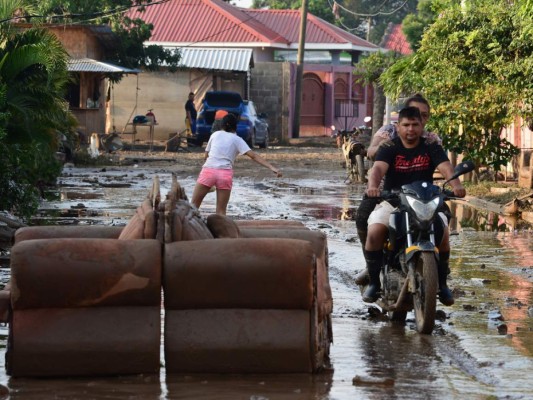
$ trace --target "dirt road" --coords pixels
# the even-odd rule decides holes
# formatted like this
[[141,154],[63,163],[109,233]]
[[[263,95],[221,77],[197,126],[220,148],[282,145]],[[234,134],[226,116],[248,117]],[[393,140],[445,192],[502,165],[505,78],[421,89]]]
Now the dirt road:
[[[406,327],[392,325],[363,302],[353,280],[354,272],[365,266],[360,245],[351,217],[363,194],[364,186],[344,184],[345,173],[341,166],[340,151],[335,148],[275,148],[258,152],[283,170],[284,177],[278,179],[269,171],[243,156],[236,161],[234,189],[227,214],[235,219],[295,219],[327,234],[330,257],[330,277],[334,300],[332,361],[334,370],[314,376],[301,375],[207,376],[166,376],[162,367],[161,376],[67,381],[15,380],[0,375],[0,382],[10,388],[13,398],[37,399],[45,390],[59,398],[140,398],[175,399],[179,398],[234,399],[444,399],[533,398],[533,388],[529,376],[533,366],[533,318],[527,310],[533,305],[533,284],[523,277],[523,268],[530,268],[533,252],[530,232],[485,232],[462,227],[463,220],[457,224],[457,235],[452,236],[451,286],[459,292],[453,307],[440,307],[442,318],[432,335],[420,335],[414,331],[413,317],[409,315]],[[122,154],[127,159],[122,167],[86,168],[66,167],[62,179],[62,200],[42,204],[42,213],[33,222],[125,224],[147,192],[154,175],[159,175],[163,194],[170,188],[171,173],[175,173],[189,197],[203,162],[202,152],[180,153]],[[207,195],[201,210],[204,216],[215,211],[215,193]],[[494,309],[500,310],[504,321],[493,321],[488,317]],[[509,330],[503,336],[496,327],[504,322]],[[469,220],[492,217],[470,215]]]

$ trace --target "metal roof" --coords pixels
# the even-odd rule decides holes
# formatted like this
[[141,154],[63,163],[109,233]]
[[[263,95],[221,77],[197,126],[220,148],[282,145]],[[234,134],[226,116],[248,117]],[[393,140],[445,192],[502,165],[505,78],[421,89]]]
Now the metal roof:
[[70,59],[68,63],[68,72],[84,72],[107,73],[117,73],[136,74],[140,72],[140,70],[127,68],[104,62],[88,58],[84,58],[80,59]]
[[234,42],[239,43],[259,43],[270,44],[279,43],[284,46],[288,45],[286,40],[277,33],[255,20],[240,9],[220,0],[172,0],[155,4],[149,4],[144,10],[134,9],[127,14],[132,19],[139,18],[154,25],[149,42],[164,43],[203,43],[201,44]]
[[253,64],[252,49],[228,49],[206,48],[181,48],[180,51],[181,52],[180,67],[214,70],[239,71],[248,71]]
[[[181,47],[216,47],[220,46],[237,48],[250,47],[267,47],[281,49],[295,49],[299,45],[300,10],[260,10],[239,8],[221,0],[170,0],[162,3],[148,5],[143,12],[134,10],[127,13],[130,18],[140,18],[155,27],[147,44],[156,44],[170,47],[174,46]],[[306,37],[306,50],[336,50],[359,51],[379,51],[378,46],[341,29],[315,16],[308,14]]]
[[[311,14],[308,14],[306,29],[306,49],[319,50],[317,49],[329,50],[334,48],[338,49],[368,51],[377,51],[380,47],[365,40]],[[299,44],[299,37],[301,13],[299,10],[279,10],[257,9],[245,9],[245,13],[268,28],[277,32],[281,35],[291,44],[291,48]]]

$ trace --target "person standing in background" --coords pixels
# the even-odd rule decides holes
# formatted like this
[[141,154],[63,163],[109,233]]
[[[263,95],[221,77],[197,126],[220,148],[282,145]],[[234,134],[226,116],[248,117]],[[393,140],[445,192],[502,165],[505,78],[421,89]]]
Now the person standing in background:
[[195,96],[193,92],[190,92],[188,96],[188,100],[185,104],[186,118],[186,126],[189,131],[193,134],[196,134],[196,123],[197,113],[194,102],[194,98]]

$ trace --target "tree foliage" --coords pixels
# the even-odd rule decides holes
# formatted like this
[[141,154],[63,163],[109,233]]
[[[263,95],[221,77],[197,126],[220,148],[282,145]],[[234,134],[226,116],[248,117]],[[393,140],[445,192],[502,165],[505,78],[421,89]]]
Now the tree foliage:
[[405,16],[416,11],[418,0],[384,0],[380,1],[368,0],[344,0],[342,3],[346,9],[352,12],[341,11],[342,25],[346,27],[353,27],[355,34],[368,40],[375,44],[379,44],[383,38],[389,23],[396,24],[401,23]]
[[374,52],[363,58],[360,62],[355,65],[354,74],[361,77],[357,81],[366,85],[371,84],[374,88],[374,103],[372,124],[373,132],[375,132],[383,125],[384,117],[384,105],[386,100],[381,83],[379,82],[379,78],[385,70],[395,63],[395,61],[401,56],[394,52]]
[[388,95],[396,98],[403,93],[423,92],[432,104],[433,114],[430,122],[443,136],[445,146],[452,151],[465,154],[481,164],[498,169],[519,151],[501,136],[501,130],[519,116],[527,120],[533,115],[533,41],[532,18],[522,11],[520,3],[491,0],[470,0],[463,6],[450,2],[435,21],[425,32],[418,53],[399,61],[385,72],[380,79]]
[[[254,0],[252,4],[253,9],[254,8],[287,9],[292,10],[300,9],[302,4],[301,0]],[[308,0],[308,12],[330,23],[334,23],[334,16],[329,2],[322,0]]]
[[419,0],[417,7],[417,12],[409,14],[405,17],[402,23],[402,29],[411,48],[415,52],[419,47],[425,29],[435,21],[439,13],[442,9],[442,4],[439,3],[433,0]]
[[72,120],[68,107],[63,97],[68,79],[67,63],[68,55],[56,36],[40,28],[19,30],[10,22],[10,18],[24,10],[25,3],[20,0],[3,0],[0,10],[0,18],[6,22],[0,24],[0,190],[0,209],[12,211],[23,216],[31,215],[36,209],[40,194],[37,188],[55,179],[60,174],[60,165],[54,156],[57,148],[57,131],[68,131]]
[[30,17],[31,22],[43,22],[69,24],[86,24],[109,25],[118,38],[116,48],[106,54],[107,60],[129,68],[145,67],[150,70],[156,70],[163,64],[172,70],[176,70],[180,59],[179,51],[165,49],[161,46],[151,46],[145,49],[144,44],[150,37],[153,29],[153,24],[147,24],[141,19],[132,19],[126,16],[126,11],[135,8],[142,10],[161,1],[151,0],[101,0],[97,1],[77,0],[28,0],[34,10],[37,17]]

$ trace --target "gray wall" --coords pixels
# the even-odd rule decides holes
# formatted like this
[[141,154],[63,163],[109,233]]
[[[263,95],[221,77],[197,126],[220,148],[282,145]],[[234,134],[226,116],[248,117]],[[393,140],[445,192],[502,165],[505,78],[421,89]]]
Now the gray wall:
[[250,98],[256,105],[258,113],[264,112],[268,114],[268,119],[270,130],[270,140],[280,142],[287,138],[289,93],[289,63],[269,62],[256,62],[251,74],[250,91]]

